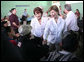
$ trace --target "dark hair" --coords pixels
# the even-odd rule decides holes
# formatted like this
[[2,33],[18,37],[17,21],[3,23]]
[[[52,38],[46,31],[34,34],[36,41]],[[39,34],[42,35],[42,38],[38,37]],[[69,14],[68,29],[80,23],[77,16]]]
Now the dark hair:
[[49,8],[49,12],[52,10],[56,11],[56,13],[57,11],[59,16],[59,10],[57,6],[55,5],[54,5]]
[[7,21],[2,21],[1,24],[3,28],[5,26],[3,25],[7,23]]
[[71,30],[67,32],[70,34],[66,35],[66,36],[62,41],[62,48],[67,51],[72,52],[74,52],[75,51],[77,47],[75,46],[78,46],[78,40],[79,42],[78,37],[78,35],[74,32]]
[[36,11],[36,13],[39,13],[43,14],[43,12],[41,8],[37,7],[33,10],[34,15]]
[[77,8],[76,10],[79,12],[79,10]]
[[13,29],[9,26],[7,26],[6,29],[7,33],[12,31],[10,30]]
[[12,8],[10,11],[11,11],[11,12],[15,9],[17,8]]
[[65,4],[64,6],[67,11],[71,11],[72,9],[71,10],[71,5],[69,4]]
[[24,21],[26,21],[27,16],[26,18],[23,14],[21,20]]

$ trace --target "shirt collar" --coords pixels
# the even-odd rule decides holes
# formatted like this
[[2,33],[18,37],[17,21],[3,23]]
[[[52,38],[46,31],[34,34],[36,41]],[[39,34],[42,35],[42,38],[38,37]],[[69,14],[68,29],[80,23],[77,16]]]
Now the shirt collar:
[[[58,17],[57,23],[55,22],[57,24],[61,23],[60,22],[60,17]],[[54,17],[53,20],[54,21],[55,21]]]
[[69,11],[67,15],[68,17],[69,15],[72,11]]

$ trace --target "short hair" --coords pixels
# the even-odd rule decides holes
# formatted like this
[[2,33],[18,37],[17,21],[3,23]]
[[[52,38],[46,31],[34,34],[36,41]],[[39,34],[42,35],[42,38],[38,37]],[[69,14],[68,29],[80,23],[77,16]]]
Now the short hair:
[[25,9],[23,10],[28,10],[26,9]]
[[43,14],[43,12],[41,8],[37,7],[33,10],[34,15],[36,11],[36,13],[39,13]]
[[66,32],[65,36],[62,40],[62,48],[67,51],[72,52],[73,52],[77,49],[79,38],[78,34],[77,33],[72,31],[71,29],[70,31]]
[[52,10],[56,11],[59,15],[59,10],[57,6],[55,5],[54,5],[49,8],[49,12]]
[[15,9],[17,8],[13,8],[12,7],[11,12]]
[[65,4],[64,6],[67,11],[71,11],[72,9],[71,10],[71,5],[69,4]]
[[21,25],[18,30],[19,34],[22,36],[24,36],[30,34],[31,32],[32,27],[29,25]]

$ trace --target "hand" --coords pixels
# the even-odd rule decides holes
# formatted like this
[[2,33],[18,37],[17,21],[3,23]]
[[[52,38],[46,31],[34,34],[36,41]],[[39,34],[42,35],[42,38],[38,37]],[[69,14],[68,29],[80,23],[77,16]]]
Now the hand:
[[45,44],[47,44],[47,40],[43,40],[42,42],[43,46]]
[[14,35],[17,37],[19,37],[21,35],[18,33]]

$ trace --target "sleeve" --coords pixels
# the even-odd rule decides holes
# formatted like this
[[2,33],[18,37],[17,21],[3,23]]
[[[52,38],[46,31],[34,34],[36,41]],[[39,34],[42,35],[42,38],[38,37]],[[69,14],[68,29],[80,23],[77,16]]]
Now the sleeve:
[[31,28],[32,26],[31,33],[33,33],[35,25],[35,23],[34,19],[32,19],[30,24]]
[[47,40],[47,37],[49,33],[49,25],[50,27],[49,21],[48,21],[45,27],[44,34],[43,35],[43,39],[46,40]]
[[72,17],[71,19],[71,17],[67,17],[65,20],[66,26],[68,27],[71,22]]
[[65,21],[64,22],[64,26],[63,33],[67,31],[67,27]]
[[10,16],[9,19],[11,24],[14,25],[12,24],[14,21],[14,17]]

